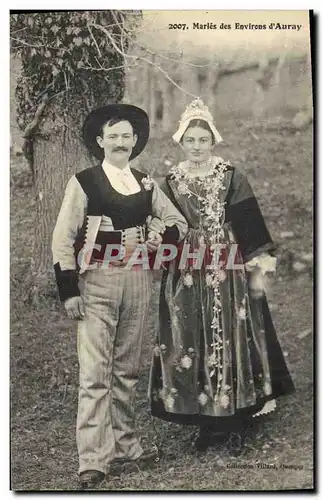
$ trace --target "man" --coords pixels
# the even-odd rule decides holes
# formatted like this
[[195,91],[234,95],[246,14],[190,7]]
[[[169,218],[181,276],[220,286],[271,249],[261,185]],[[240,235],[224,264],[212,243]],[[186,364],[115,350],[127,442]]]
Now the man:
[[[97,109],[89,114],[83,127],[83,139],[88,149],[101,163],[97,166],[81,171],[69,180],[53,236],[53,260],[60,297],[64,303],[68,317],[78,319],[78,351],[80,370],[80,382],[77,424],[77,442],[79,458],[79,471],[81,488],[90,488],[103,481],[113,459],[139,462],[155,458],[147,451],[143,451],[134,431],[134,398],[138,379],[142,337],[147,315],[152,283],[151,273],[140,266],[130,267],[131,251],[146,240],[147,219],[154,216],[164,235],[153,233],[146,243],[150,252],[155,252],[162,241],[175,244],[185,236],[187,229],[186,221],[154,181],[140,172],[129,167],[129,161],[139,155],[146,145],[149,134],[149,123],[147,114],[137,107],[123,104],[116,104]],[[126,255],[119,252],[120,248],[125,249]]]

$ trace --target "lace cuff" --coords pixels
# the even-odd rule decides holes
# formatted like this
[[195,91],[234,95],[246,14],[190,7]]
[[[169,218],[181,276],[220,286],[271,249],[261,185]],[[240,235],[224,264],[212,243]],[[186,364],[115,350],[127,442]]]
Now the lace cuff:
[[266,253],[264,253],[256,257],[245,263],[245,267],[247,271],[251,272],[257,269],[260,270],[260,274],[263,276],[270,272],[275,272],[277,259],[276,257],[273,257]]
[[267,402],[266,402],[263,408],[259,412],[252,416],[255,417],[253,418],[263,415],[265,415],[274,411],[275,411],[276,407],[276,402],[275,400],[271,400]]

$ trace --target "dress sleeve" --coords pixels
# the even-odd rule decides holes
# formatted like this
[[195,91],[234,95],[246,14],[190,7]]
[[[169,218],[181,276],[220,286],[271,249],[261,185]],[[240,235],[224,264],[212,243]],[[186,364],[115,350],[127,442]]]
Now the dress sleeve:
[[250,185],[246,177],[239,171],[235,168],[232,178],[226,208],[228,221],[232,223],[232,229],[235,235],[240,252],[241,252],[245,262],[251,261],[253,258],[265,253],[270,254],[274,253],[276,249],[268,230],[256,198]]

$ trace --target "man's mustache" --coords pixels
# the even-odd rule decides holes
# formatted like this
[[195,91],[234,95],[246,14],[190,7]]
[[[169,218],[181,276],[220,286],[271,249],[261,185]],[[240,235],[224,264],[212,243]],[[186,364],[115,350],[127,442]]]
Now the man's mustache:
[[129,150],[128,148],[124,147],[117,147],[113,149],[113,152],[120,152],[118,151],[128,152]]

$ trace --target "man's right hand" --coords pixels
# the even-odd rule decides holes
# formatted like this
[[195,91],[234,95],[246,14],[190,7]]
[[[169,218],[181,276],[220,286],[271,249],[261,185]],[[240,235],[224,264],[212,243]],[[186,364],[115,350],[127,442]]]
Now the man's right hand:
[[64,306],[67,313],[68,318],[72,319],[76,319],[78,320],[83,319],[85,314],[83,301],[81,297],[80,296],[76,296],[68,299],[64,302]]
[[147,219],[147,228],[148,232],[156,232],[160,234],[162,234],[165,232],[166,228],[165,224],[162,220],[157,217],[155,217],[149,216]]

